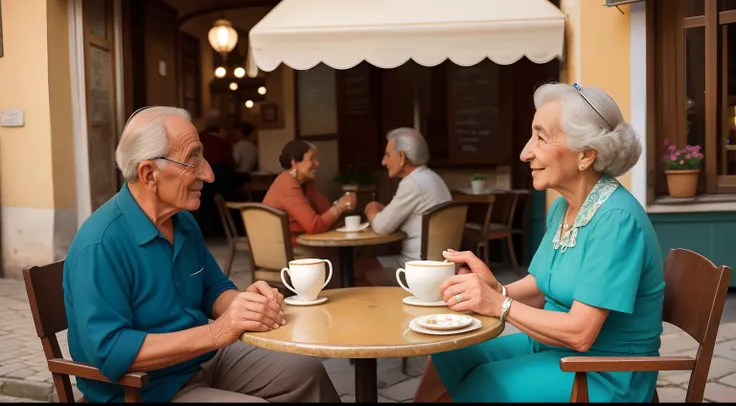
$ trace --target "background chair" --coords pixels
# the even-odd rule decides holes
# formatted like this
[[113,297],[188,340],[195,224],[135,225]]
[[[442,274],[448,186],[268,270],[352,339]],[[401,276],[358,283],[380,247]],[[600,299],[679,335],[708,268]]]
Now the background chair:
[[476,250],[478,257],[482,258],[486,264],[489,264],[489,253],[488,240],[504,240],[511,265],[514,270],[518,269],[518,264],[513,243],[512,227],[517,203],[518,195],[510,191],[506,192],[494,193],[493,198],[493,202],[489,204],[488,211],[485,220],[482,224],[470,223],[466,226],[465,236],[476,246]]
[[513,190],[511,191],[517,195],[517,201],[512,223],[512,230],[511,228],[512,238],[516,237],[515,247],[520,245],[521,263],[527,266],[530,260],[529,249],[529,221],[531,205],[531,194],[530,190],[523,190]]
[[[571,402],[588,402],[587,372],[690,370],[691,374],[685,402],[702,402],[713,351],[732,271],[731,267],[723,266],[718,267],[706,258],[694,252],[683,249],[674,249],[669,251],[665,263],[665,292],[663,312],[663,320],[680,328],[699,342],[696,358],[685,356],[637,357],[599,357],[587,356],[565,357],[560,360],[560,368],[566,372],[576,372],[571,395]],[[653,401],[658,402],[656,390]]]
[[288,266],[289,261],[294,260],[288,216],[285,211],[259,203],[248,203],[243,205],[240,211],[243,221],[249,246],[252,274],[252,282],[263,280],[276,287],[286,296],[294,294],[282,284],[280,273],[281,269]]
[[59,261],[48,265],[37,267],[26,267],[23,271],[24,280],[37,334],[41,340],[43,348],[60,402],[75,403],[74,395],[69,377],[70,375],[97,381],[116,384],[124,387],[124,398],[126,402],[141,402],[140,390],[149,383],[149,375],[144,372],[129,372],[116,382],[111,382],[96,368],[88,364],[64,359],[56,337],[56,333],[66,330],[68,326],[65,310],[62,282],[64,261]]
[[228,243],[228,255],[226,264],[223,270],[228,277],[231,271],[235,254],[236,251],[245,252],[249,252],[249,246],[247,237],[239,235],[237,228],[233,220],[224,198],[221,194],[215,194],[214,200],[221,219]]

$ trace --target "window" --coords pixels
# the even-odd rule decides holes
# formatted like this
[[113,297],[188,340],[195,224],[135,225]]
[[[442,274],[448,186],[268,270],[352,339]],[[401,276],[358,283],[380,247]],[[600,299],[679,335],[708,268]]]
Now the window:
[[685,144],[702,145],[705,157],[697,193],[736,193],[736,0],[674,0],[664,5],[660,2],[648,2],[648,22],[650,53],[648,62],[651,94],[649,111],[654,113],[649,127],[651,135],[648,145],[649,155],[650,199],[667,193],[663,164],[659,158],[664,155],[664,139],[680,146]]

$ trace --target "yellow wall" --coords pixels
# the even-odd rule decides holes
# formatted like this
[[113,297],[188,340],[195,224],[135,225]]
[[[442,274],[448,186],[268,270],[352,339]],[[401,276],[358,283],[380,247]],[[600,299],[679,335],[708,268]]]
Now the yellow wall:
[[[25,111],[25,127],[0,127],[0,205],[7,206],[37,208],[50,208],[73,205],[75,192],[71,113],[71,106],[66,0],[24,0],[2,2],[4,56],[0,58],[0,109],[19,108]],[[57,176],[58,184],[54,185],[54,176]]]
[[[565,61],[562,66],[560,81],[568,83],[578,82],[583,86],[595,86],[607,91],[616,101],[626,121],[630,120],[630,14],[629,5],[620,6],[624,14],[615,8],[603,7],[600,2],[585,0],[561,0],[561,8],[568,16],[566,23],[566,50]],[[623,186],[631,188],[631,173],[629,172],[618,178]],[[559,194],[551,190],[547,190],[547,209]]]

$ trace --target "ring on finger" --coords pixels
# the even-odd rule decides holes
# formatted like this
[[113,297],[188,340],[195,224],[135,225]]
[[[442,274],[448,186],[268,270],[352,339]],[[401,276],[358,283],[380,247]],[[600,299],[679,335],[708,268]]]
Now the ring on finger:
[[463,298],[461,294],[459,293],[457,294],[455,294],[454,297],[457,303],[461,303],[463,300]]

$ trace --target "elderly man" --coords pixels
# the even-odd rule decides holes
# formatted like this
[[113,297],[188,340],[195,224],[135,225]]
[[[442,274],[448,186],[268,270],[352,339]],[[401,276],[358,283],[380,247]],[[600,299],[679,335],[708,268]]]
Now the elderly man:
[[[379,257],[380,266],[394,271],[398,268],[403,267],[406,261],[420,259],[421,241],[421,213],[438,204],[452,200],[452,196],[443,180],[433,171],[426,166],[429,159],[429,149],[422,135],[413,128],[397,128],[387,135],[387,143],[382,163],[388,170],[388,177],[401,179],[395,195],[387,207],[378,202],[369,202],[365,208],[365,214],[373,229],[378,235],[386,235],[400,229],[408,235],[403,241],[401,255],[395,256]],[[365,261],[355,267],[364,270],[375,267]],[[395,285],[395,277],[391,276],[391,279]]]
[[[116,161],[126,181],[120,192],[102,206],[82,225],[71,246],[65,263],[63,284],[68,326],[68,340],[72,359],[98,367],[104,376],[114,382],[128,371],[149,371],[151,380],[141,395],[145,402],[260,401],[340,401],[319,359],[271,352],[242,343],[238,337],[245,331],[268,331],[286,324],[282,310],[283,296],[264,282],[256,282],[241,293],[224,275],[204,243],[202,235],[189,211],[198,209],[202,184],[214,181],[213,172],[203,156],[203,146],[186,110],[169,107],[150,107],[134,114],[126,125],[116,152]],[[78,388],[92,402],[122,401],[124,391],[120,386],[78,379]]]

